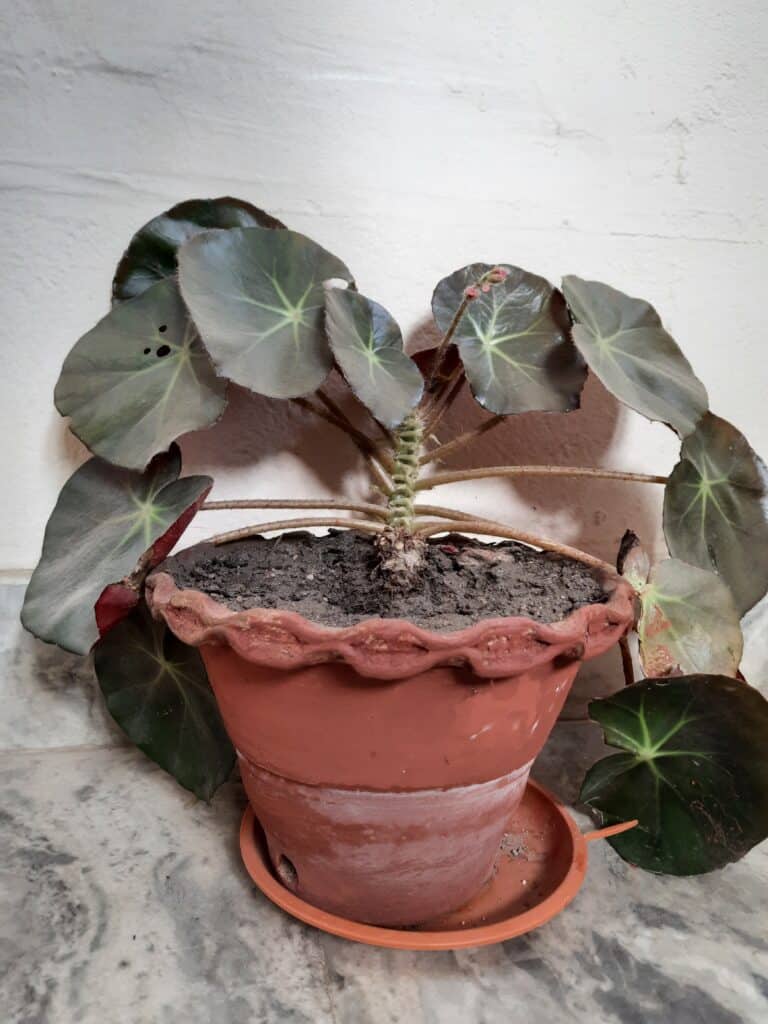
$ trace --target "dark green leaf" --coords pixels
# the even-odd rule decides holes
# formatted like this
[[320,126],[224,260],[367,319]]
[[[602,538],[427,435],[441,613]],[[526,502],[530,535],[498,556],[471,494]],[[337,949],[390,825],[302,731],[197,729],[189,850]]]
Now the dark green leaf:
[[768,470],[740,432],[728,422],[708,413],[702,419],[695,432],[684,440],[681,450],[681,458],[668,479],[664,501],[664,530],[670,554],[691,564],[718,572],[729,586],[734,596],[738,610],[743,614],[761,598],[768,587]]
[[182,643],[161,623],[153,621],[146,607],[141,605],[97,643],[94,654],[95,671],[111,715],[136,745],[187,789],[207,801],[230,775],[235,759],[235,752],[225,730],[198,650]]
[[350,273],[342,262],[305,236],[292,232],[251,228],[201,234],[187,243],[179,250],[179,277],[183,296],[217,368],[225,376],[257,393],[279,398],[296,397],[312,391],[321,385],[333,364],[330,348],[323,328],[324,282],[330,279],[352,280]]
[[175,274],[178,248],[188,239],[201,232],[213,228],[226,229],[238,227],[284,228],[283,224],[272,216],[244,201],[230,197],[221,197],[214,199],[193,199],[182,202],[149,221],[134,236],[118,266],[113,283],[113,299],[122,301],[141,294],[158,281]]
[[574,318],[573,339],[591,369],[613,395],[631,408],[652,420],[670,424],[682,438],[691,432],[709,406],[706,391],[674,340],[662,326],[660,318],[652,306],[643,300],[632,298],[600,282],[585,281],[572,275],[563,278],[563,291]]
[[60,414],[71,417],[70,428],[91,451],[113,463],[132,469],[143,469],[151,458],[183,433],[213,424],[220,416],[226,404],[226,383],[218,378],[184,306],[174,279],[158,282],[137,298],[119,304],[76,344],[66,358],[55,392],[55,402]]
[[589,715],[603,727],[606,742],[627,752],[602,759],[587,772],[580,799],[600,811],[606,825],[638,818],[639,826],[608,840],[623,858],[649,871],[679,875],[701,874],[735,861],[768,836],[768,701],[745,683],[719,675],[690,675],[665,680],[649,679],[627,687],[608,699],[590,702]]
[[86,654],[99,636],[94,608],[104,589],[129,577],[141,563],[150,568],[168,554],[168,539],[175,540],[211,488],[211,478],[197,475],[178,480],[182,462],[177,446],[155,459],[144,473],[116,468],[96,457],[82,465],[65,483],[46,527],[41,558],[27,588],[21,617],[24,627],[39,638],[78,654]]
[[440,330],[446,333],[469,287],[473,288],[497,266],[508,275],[499,283],[482,285],[462,316],[454,335],[472,392],[479,403],[493,413],[506,414],[534,411],[569,411],[579,407],[579,397],[586,375],[586,367],[569,338],[569,321],[562,295],[545,280],[513,266],[476,263],[459,270],[437,284],[432,301],[433,315]]
[[376,418],[387,427],[396,428],[420,400],[423,390],[423,378],[416,364],[403,352],[403,341],[400,328],[385,308],[358,293],[347,289],[330,288],[325,292],[326,329],[333,354],[350,387]]
[[639,592],[641,611],[637,629],[640,643],[640,657],[646,676],[656,677],[671,674],[713,674],[735,676],[741,657],[743,644],[738,612],[729,588],[717,575],[675,559],[667,559],[652,567],[647,584],[633,584]]

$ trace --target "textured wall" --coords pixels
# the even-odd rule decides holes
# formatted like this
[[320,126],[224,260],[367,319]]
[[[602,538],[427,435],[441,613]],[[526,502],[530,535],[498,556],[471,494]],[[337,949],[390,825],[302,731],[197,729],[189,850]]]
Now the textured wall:
[[[285,0],[279,3],[82,0],[5,0],[0,14],[2,373],[0,382],[5,436],[0,456],[6,492],[0,536],[0,568],[29,568],[36,559],[46,518],[60,486],[83,455],[52,408],[52,388],[67,348],[106,310],[112,268],[133,229],[180,198],[231,193],[254,201],[346,259],[364,291],[388,305],[410,335],[424,334],[431,290],[438,277],[471,260],[510,261],[556,279],[566,271],[599,278],[654,301],[709,388],[713,410],[736,421],[758,449],[768,453],[764,316],[768,122],[768,22],[763,1],[666,0],[475,4]],[[280,407],[239,395],[219,428],[184,444],[188,470],[218,467],[216,497],[359,492],[363,483],[342,441]],[[509,422],[481,450],[482,459],[577,462],[659,471],[672,466],[677,448],[669,431],[624,412],[593,382],[580,412],[568,417],[528,416]],[[658,495],[647,488],[518,486],[491,481],[440,495],[610,554],[627,523],[656,540]],[[196,537],[234,521],[207,515],[190,532]],[[453,423],[474,415],[467,403]]]

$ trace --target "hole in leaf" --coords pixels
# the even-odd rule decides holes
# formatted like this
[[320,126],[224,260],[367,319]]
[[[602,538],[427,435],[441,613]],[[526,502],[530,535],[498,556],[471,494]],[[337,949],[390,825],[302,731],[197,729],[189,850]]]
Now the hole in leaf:
[[168,325],[164,324],[158,327],[158,329],[159,333],[165,333],[167,329],[167,326]]
[[297,872],[293,864],[285,855],[281,855],[276,867],[276,871],[280,879],[286,887],[292,890],[296,890],[298,883],[298,877]]
[[143,354],[147,355],[150,354],[151,350],[151,348],[149,347],[145,347],[143,351]]
[[169,354],[171,350],[169,345],[161,345],[157,350],[156,355],[161,358]]

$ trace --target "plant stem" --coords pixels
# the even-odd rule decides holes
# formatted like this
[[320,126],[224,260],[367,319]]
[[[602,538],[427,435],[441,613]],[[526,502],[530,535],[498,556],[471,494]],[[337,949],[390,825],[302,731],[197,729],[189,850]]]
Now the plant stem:
[[437,347],[428,379],[426,383],[425,392],[429,394],[433,387],[446,352],[450,344],[458,326],[472,298],[465,293],[446,331]]
[[340,510],[357,512],[377,518],[387,519],[387,509],[382,505],[377,505],[370,503],[360,503],[331,499],[321,500],[289,499],[246,499],[204,502],[200,511],[212,511],[230,509],[295,509]]
[[547,550],[564,557],[579,561],[615,576],[615,570],[613,566],[583,551],[550,539],[537,536],[524,531],[512,529],[503,525],[480,519],[474,521],[462,518],[453,522],[433,523],[418,527],[415,531],[416,536],[423,538],[442,532],[449,532],[453,529],[483,535],[500,537],[517,541],[540,549]]
[[632,685],[635,681],[634,666],[628,640],[625,634],[619,641],[619,645],[621,656],[623,673],[625,681],[625,685]]
[[383,524],[379,524],[368,521],[327,517],[308,517],[303,518],[273,521],[239,529],[216,535],[210,538],[208,542],[219,545],[277,530],[281,531],[300,528],[324,526],[346,528],[368,533],[379,534],[384,530]]
[[472,430],[468,431],[451,441],[426,452],[420,459],[420,465],[425,465],[444,458],[460,449],[494,428],[504,421],[506,417],[502,415],[495,415]]
[[416,491],[428,490],[441,485],[457,482],[495,477],[540,476],[551,477],[584,477],[596,479],[618,480],[643,483],[666,484],[668,477],[662,476],[586,467],[522,465],[518,466],[502,466],[438,473],[419,481],[416,485]]
[[420,415],[415,412],[408,415],[395,433],[394,468],[392,474],[393,487],[388,499],[387,512],[387,522],[389,527],[410,532],[414,514],[414,496],[419,474],[419,460],[423,438],[423,426]]
[[392,481],[387,473],[377,460],[378,451],[372,441],[354,427],[350,427],[329,412],[316,406],[308,400],[303,398],[292,398],[291,402],[305,410],[310,412],[341,430],[349,437],[358,448],[367,462],[369,470],[377,486],[385,496],[389,495],[393,486]]
[[458,395],[461,391],[465,382],[465,374],[463,366],[459,365],[447,379],[444,387],[434,398],[433,404],[429,410],[430,414],[424,429],[424,437],[430,437],[439,423],[450,408]]

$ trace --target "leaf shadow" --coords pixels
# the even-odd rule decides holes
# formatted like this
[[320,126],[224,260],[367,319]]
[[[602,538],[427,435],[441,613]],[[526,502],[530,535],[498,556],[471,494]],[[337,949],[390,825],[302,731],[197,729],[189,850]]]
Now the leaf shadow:
[[[364,488],[361,457],[352,443],[336,428],[288,401],[267,398],[230,383],[228,405],[221,419],[209,429],[188,434],[180,439],[186,473],[223,473],[252,470],[284,453],[297,460],[323,488],[336,494],[343,494],[348,476],[358,476]],[[278,496],[271,480],[267,486],[262,473],[255,488],[246,488],[241,497],[265,497]],[[358,413],[346,399],[337,382],[331,381],[327,389],[351,417]],[[311,491],[311,485],[301,490]],[[282,471],[276,466],[276,474]]]

